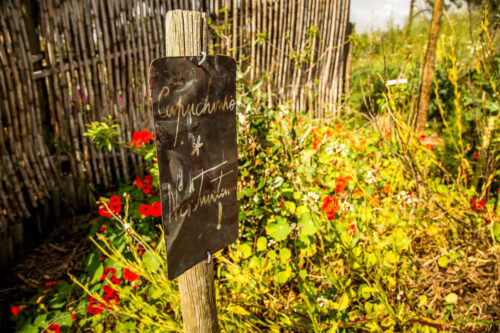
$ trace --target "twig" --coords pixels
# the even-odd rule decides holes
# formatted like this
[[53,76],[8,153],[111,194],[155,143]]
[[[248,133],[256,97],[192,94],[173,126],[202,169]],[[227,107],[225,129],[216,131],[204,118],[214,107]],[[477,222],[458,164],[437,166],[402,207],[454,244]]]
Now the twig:
[[32,279],[29,279],[23,276],[23,275],[19,273],[15,275],[26,284],[31,287],[35,289],[36,289],[40,288],[40,284],[36,283],[37,282],[29,281]]
[[454,251],[464,246],[463,244],[458,246],[450,250],[443,254],[441,254],[432,258],[425,262],[422,266],[422,268],[427,266],[436,260],[440,259],[442,257],[447,255],[453,251]]
[[48,243],[48,246],[62,253],[66,253],[67,251],[67,250],[58,246],[57,246],[52,243]]

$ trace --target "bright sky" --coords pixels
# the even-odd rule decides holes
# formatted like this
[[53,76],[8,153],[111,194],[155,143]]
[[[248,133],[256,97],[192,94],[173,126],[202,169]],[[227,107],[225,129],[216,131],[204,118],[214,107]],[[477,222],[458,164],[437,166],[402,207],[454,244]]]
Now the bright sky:
[[[392,17],[395,24],[402,26],[406,21],[408,16],[410,0],[351,0],[351,22],[354,22],[356,31],[361,32],[367,32],[371,30],[383,29],[388,19]],[[418,4],[421,1],[417,1]]]

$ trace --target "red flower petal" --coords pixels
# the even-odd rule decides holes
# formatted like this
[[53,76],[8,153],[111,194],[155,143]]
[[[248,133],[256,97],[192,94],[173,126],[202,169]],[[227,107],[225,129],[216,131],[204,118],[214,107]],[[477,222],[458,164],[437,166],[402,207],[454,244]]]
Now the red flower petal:
[[149,184],[144,184],[143,188],[142,186],[142,190],[145,194],[149,194],[151,191],[152,186]]
[[150,185],[152,184],[153,176],[151,175],[146,175],[144,178],[144,183]]
[[60,333],[60,325],[55,323],[51,324],[48,328],[48,332],[53,333]]
[[116,204],[121,205],[122,202],[120,196],[116,195],[114,195],[109,198],[110,205],[112,205]]
[[136,179],[133,183],[139,188],[141,188],[143,186],[143,182],[140,180],[139,176],[136,175]]
[[22,306],[12,306],[11,309],[11,311],[15,318],[16,317],[17,317],[19,313],[22,309]]
[[151,209],[150,211],[152,216],[156,217],[160,217],[161,215],[161,203],[159,202],[155,202],[151,205]]
[[104,204],[100,204],[98,208],[99,214],[100,216],[107,217],[107,218],[111,217],[111,211],[110,213]]
[[147,217],[150,215],[151,215],[151,206],[147,205],[148,204],[143,204],[139,209],[139,213],[144,216]]
[[124,268],[123,271],[123,279],[126,281],[133,281],[137,280],[140,276],[140,275],[132,271],[128,268]]

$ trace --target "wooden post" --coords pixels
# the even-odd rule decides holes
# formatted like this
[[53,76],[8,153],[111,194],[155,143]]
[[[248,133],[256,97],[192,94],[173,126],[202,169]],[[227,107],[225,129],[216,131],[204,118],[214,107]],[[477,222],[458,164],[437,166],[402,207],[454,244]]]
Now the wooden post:
[[[215,298],[214,277],[213,262],[202,261],[178,277],[182,313],[184,328],[185,332],[219,332],[217,318],[217,314]],[[166,19],[166,56],[200,56],[202,51],[207,51],[207,22],[205,13],[179,10],[167,12]]]

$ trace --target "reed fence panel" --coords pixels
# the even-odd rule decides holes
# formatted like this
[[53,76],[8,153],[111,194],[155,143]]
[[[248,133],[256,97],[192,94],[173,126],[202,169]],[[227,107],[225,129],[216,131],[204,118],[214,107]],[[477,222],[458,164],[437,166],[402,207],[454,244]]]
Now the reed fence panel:
[[58,210],[76,210],[93,202],[90,189],[126,180],[140,167],[140,161],[121,146],[109,152],[96,150],[85,135],[86,124],[111,115],[120,121],[120,143],[128,144],[134,131],[153,128],[147,92],[147,73],[150,62],[164,54],[165,37],[164,24],[165,12],[174,9],[200,10],[208,13],[211,21],[210,52],[234,56],[243,70],[250,67],[250,81],[262,79],[271,103],[291,103],[295,110],[307,110],[316,118],[339,112],[345,87],[346,60],[349,52],[349,0],[205,0],[199,1],[161,0],[7,0],[0,5],[0,243],[2,255],[0,266],[14,258],[17,250],[23,244],[23,221],[32,219],[29,232],[41,233],[51,224],[45,220],[60,216]]

